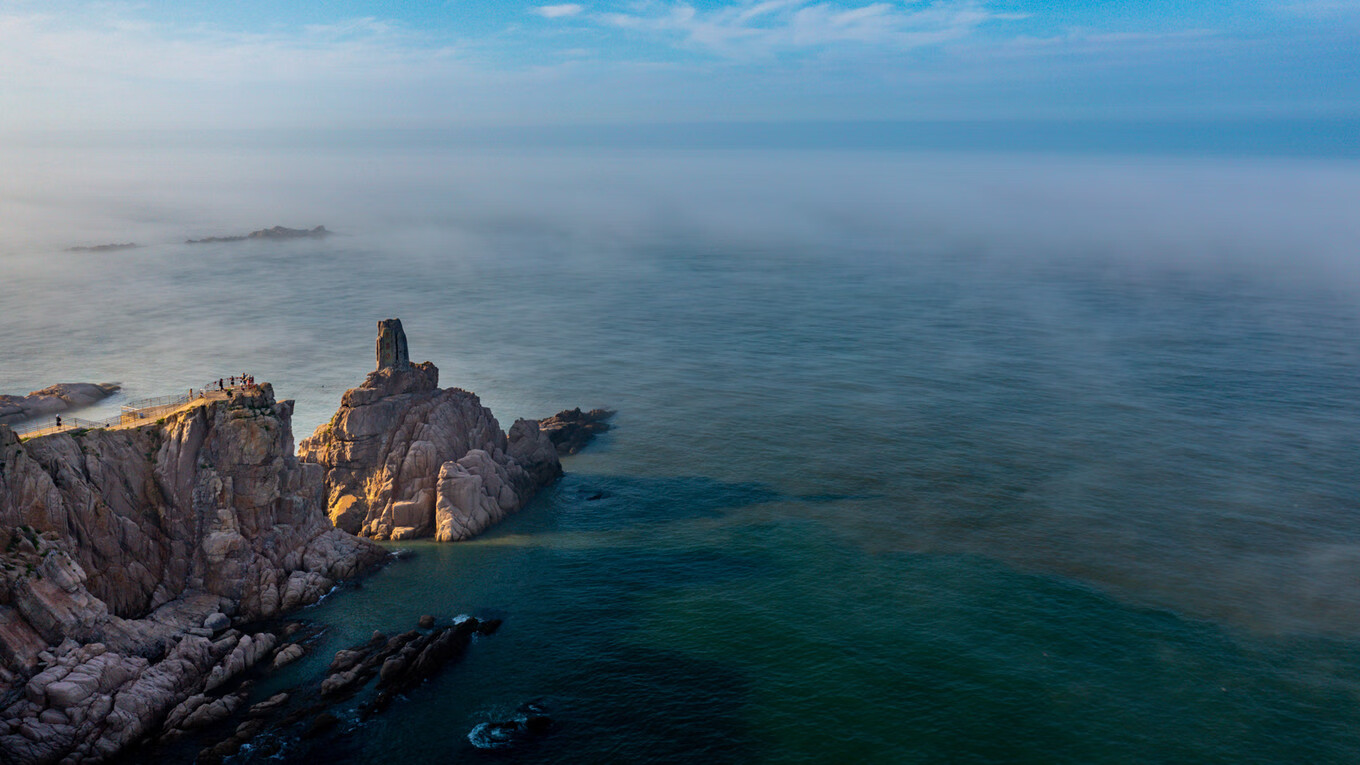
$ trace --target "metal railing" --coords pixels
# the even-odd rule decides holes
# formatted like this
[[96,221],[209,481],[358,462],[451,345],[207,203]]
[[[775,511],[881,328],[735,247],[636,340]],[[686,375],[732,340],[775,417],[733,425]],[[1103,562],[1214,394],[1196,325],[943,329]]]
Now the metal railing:
[[[56,415],[11,427],[17,435],[24,438],[83,429],[96,429],[140,425],[176,410],[194,401],[206,398],[217,398],[229,391],[245,388],[242,383],[230,384],[224,382],[234,378],[218,378],[201,387],[188,390],[185,394],[170,395],[137,400],[123,404],[119,415],[101,420],[96,420]],[[219,379],[223,381],[222,388],[218,387]]]
[[121,405],[121,411],[127,412],[169,406],[178,406],[190,400],[190,395],[186,394],[163,396],[138,400]]

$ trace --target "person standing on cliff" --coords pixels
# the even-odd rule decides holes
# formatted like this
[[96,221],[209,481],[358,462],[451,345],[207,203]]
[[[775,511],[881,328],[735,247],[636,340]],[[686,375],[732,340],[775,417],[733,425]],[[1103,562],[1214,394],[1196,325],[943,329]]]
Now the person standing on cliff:
[[62,425],[60,414],[55,416],[56,429],[61,429]]

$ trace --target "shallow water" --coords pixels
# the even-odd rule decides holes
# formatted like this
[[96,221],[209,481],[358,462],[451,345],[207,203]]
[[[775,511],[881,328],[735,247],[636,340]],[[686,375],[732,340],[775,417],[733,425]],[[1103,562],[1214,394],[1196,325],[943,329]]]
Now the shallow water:
[[[401,316],[414,358],[435,361],[443,383],[477,391],[504,423],[577,405],[617,408],[616,429],[564,464],[569,476],[487,537],[460,545],[409,544],[416,554],[305,613],[328,628],[315,654],[262,684],[261,693],[316,676],[336,648],[411,626],[420,613],[502,616],[504,628],[385,714],[314,751],[293,741],[287,757],[359,762],[442,756],[533,762],[941,762],[1353,761],[1360,757],[1360,326],[1353,260],[1360,233],[1342,212],[1360,196],[1357,167],[1311,163],[1181,162],[890,154],[585,153],[296,155],[220,148],[13,155],[0,213],[0,391],[21,392],[60,380],[122,380],[126,391],[102,409],[248,370],[297,402],[295,435],[309,434],[371,366],[375,320]],[[559,723],[551,735],[508,754],[473,750],[467,731],[542,697]],[[337,230],[329,240],[186,245],[181,240],[282,224]],[[118,253],[66,253],[65,246],[132,239],[147,246]]]

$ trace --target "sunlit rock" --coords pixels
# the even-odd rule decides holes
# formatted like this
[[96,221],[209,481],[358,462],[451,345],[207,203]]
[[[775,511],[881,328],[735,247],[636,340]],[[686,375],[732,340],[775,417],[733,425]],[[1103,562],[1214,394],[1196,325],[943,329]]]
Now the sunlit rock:
[[429,362],[411,364],[400,320],[379,321],[376,351],[377,368],[359,387],[346,392],[334,417],[299,445],[299,459],[320,465],[325,470],[328,514],[338,528],[373,538],[399,540],[433,536],[444,541],[468,538],[523,506],[539,488],[562,475],[555,448],[531,420],[516,423],[508,436],[473,392],[438,388],[438,369]]

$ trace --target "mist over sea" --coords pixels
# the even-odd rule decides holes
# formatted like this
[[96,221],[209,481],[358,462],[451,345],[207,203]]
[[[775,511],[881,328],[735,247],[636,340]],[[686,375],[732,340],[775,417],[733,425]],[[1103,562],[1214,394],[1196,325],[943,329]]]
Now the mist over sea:
[[[10,143],[0,151],[0,393],[24,393],[58,381],[123,382],[123,392],[87,416],[247,371],[296,402],[295,437],[310,435],[372,367],[376,320],[401,317],[414,359],[434,361],[442,384],[475,390],[504,424],[576,406],[617,408],[614,431],[563,464],[569,475],[505,525],[468,544],[407,544],[417,555],[303,613],[330,627],[308,658],[261,683],[260,698],[323,671],[335,649],[411,626],[419,615],[492,614],[506,623],[456,665],[324,751],[290,740],[286,760],[360,762],[463,756],[476,762],[506,759],[471,748],[466,732],[534,698],[546,699],[559,728],[508,762],[1355,762],[1360,756],[1360,163],[1351,158],[815,148],[438,146],[376,141],[319,148],[219,139],[200,144]],[[185,244],[186,239],[325,224],[328,239]],[[68,252],[69,246],[138,242],[118,252]]]

